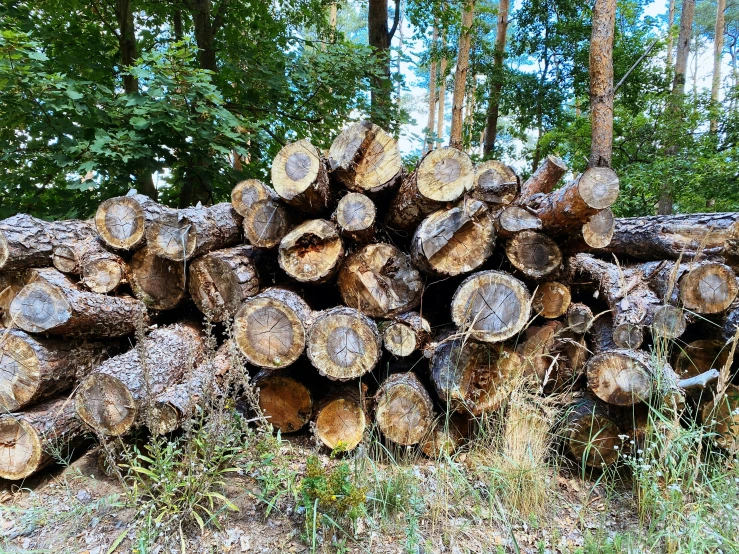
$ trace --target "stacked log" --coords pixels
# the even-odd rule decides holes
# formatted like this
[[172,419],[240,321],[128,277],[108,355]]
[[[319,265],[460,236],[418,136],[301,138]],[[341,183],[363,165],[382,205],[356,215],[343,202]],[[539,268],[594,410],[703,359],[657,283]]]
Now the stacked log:
[[[563,441],[573,459],[595,469],[616,462],[623,435],[642,424],[624,422],[623,411],[643,413],[647,402],[689,403],[727,448],[739,441],[729,343],[738,333],[739,214],[702,214],[619,219],[610,210],[620,191],[618,177],[610,168],[592,168],[559,186],[568,169],[563,161],[550,155],[526,181],[500,160],[474,164],[466,153],[450,147],[432,150],[406,173],[394,137],[365,120],[348,127],[324,153],[305,139],[286,145],[273,160],[270,183],[248,178],[234,185],[230,202],[174,210],[135,192],[103,201],[93,220],[45,222],[20,213],[0,222],[0,416],[0,476],[19,480],[51,463],[55,452],[93,437],[122,436],[143,425],[153,434],[169,434],[242,394],[248,381],[260,395],[249,407],[280,433],[314,432],[317,443],[333,450],[352,451],[375,428],[384,440],[436,457],[450,454],[467,440],[468,423],[493,412],[505,413],[510,395],[522,385],[539,395],[556,394],[573,401],[563,416]],[[218,327],[213,342],[192,319],[195,310]]]

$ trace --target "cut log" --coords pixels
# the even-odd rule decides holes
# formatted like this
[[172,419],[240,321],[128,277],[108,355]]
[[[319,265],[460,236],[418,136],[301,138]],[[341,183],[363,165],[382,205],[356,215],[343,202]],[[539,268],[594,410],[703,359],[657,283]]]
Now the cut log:
[[138,194],[133,194],[107,199],[100,204],[95,215],[95,223],[99,236],[104,243],[115,250],[130,251],[140,248],[145,244],[148,227],[159,219],[163,213],[170,210],[144,195]]
[[517,351],[522,361],[523,373],[527,376],[533,377],[544,389],[550,390],[558,372],[559,358],[554,350],[558,335],[565,329],[563,323],[559,321],[550,321],[541,326],[531,326],[526,329],[525,338],[517,347]]
[[126,434],[137,421],[140,410],[159,395],[173,385],[182,381],[184,377],[203,361],[205,342],[199,329],[194,325],[178,323],[170,326],[154,329],[132,350],[109,359],[98,367],[96,371],[81,382],[74,397],[77,414],[92,429],[101,435],[118,436]]
[[592,398],[585,397],[577,401],[568,408],[565,419],[566,423],[565,437],[568,449],[575,460],[588,467],[597,468],[614,464],[618,459],[622,441],[619,435],[623,434],[617,423],[608,413],[607,408]]
[[572,303],[568,308],[565,321],[568,327],[575,333],[580,334],[584,334],[588,332],[592,326],[594,321],[594,316],[591,309],[586,305],[582,303]]
[[690,269],[679,281],[680,297],[686,309],[702,314],[713,314],[725,311],[731,304],[737,296],[738,289],[737,278],[733,270],[724,264],[707,262]]
[[441,343],[435,350],[430,365],[431,378],[439,398],[447,404],[451,410],[476,416],[499,409],[517,385],[523,371],[523,360],[518,354],[507,348],[455,338]]
[[568,169],[564,161],[550,154],[541,164],[533,174],[521,186],[520,200],[523,204],[536,194],[547,194],[554,190],[560,179],[564,176]]
[[71,241],[55,246],[52,257],[52,262],[55,268],[62,272],[80,276],[80,283],[93,292],[104,294],[114,291],[121,283],[125,282],[128,269],[126,264],[121,257],[105,249],[99,237],[93,236],[80,241]]
[[286,367],[295,362],[304,351],[306,342],[305,329],[310,326],[312,317],[310,309],[300,296],[289,290],[277,288],[270,288],[257,295],[246,300],[236,314],[234,321],[234,337],[239,348],[249,363],[261,368],[274,369]]
[[381,354],[381,341],[378,329],[372,320],[353,308],[337,307],[319,313],[315,318],[308,332],[307,345],[307,355],[313,365],[322,375],[334,380],[345,381],[359,377],[371,371],[379,361]]
[[420,275],[411,263],[409,258],[397,248],[388,244],[379,243],[365,246],[348,257],[341,268],[338,279],[338,285],[344,304],[360,311],[372,317],[391,317],[411,310],[420,304],[423,285]]
[[259,291],[259,280],[255,264],[258,260],[259,251],[251,246],[244,245],[211,252],[193,261],[189,268],[189,292],[199,310],[210,317],[214,321],[223,321],[233,316],[246,298],[256,295]]
[[495,228],[493,215],[487,208],[486,204],[478,200],[464,199],[456,207],[437,211],[425,218],[415,232],[411,247],[412,260],[419,268],[433,275],[448,276],[460,275],[474,270],[481,266],[492,254],[495,244]]
[[733,266],[739,265],[739,216],[735,213],[722,215],[730,215],[737,216],[737,221],[733,222],[726,231],[723,248],[723,255],[727,258],[731,260]]
[[644,334],[642,326],[629,323],[621,323],[613,328],[612,335],[613,342],[620,348],[626,348],[635,350],[640,348],[644,340]]
[[434,426],[434,413],[432,401],[428,393],[414,373],[397,373],[389,376],[382,384],[376,395],[376,402],[375,420],[380,430],[385,437],[394,443],[405,446],[417,444],[427,436]]
[[316,438],[332,451],[336,450],[347,452],[354,450],[362,441],[367,423],[367,417],[364,410],[363,393],[357,384],[348,384],[330,393],[321,403],[316,414],[314,431]]
[[701,414],[703,423],[708,426],[717,436],[714,440],[720,446],[734,453],[739,445],[739,387],[734,385],[728,385],[724,395],[707,403],[703,406]]
[[556,281],[551,281],[542,284],[537,289],[534,295],[532,305],[533,311],[544,318],[553,319],[561,317],[568,311],[571,301],[571,292],[568,286]]
[[652,330],[652,336],[672,340],[681,336],[685,331],[687,322],[683,310],[671,305],[668,304],[656,307],[653,315]]
[[588,247],[601,249],[607,247],[610,243],[613,237],[615,228],[615,218],[611,209],[607,208],[601,210],[591,217],[582,227],[582,236],[585,243]]
[[503,237],[509,238],[514,236],[521,231],[534,231],[541,230],[542,224],[538,216],[530,210],[520,206],[507,206],[499,212],[496,223],[497,225],[498,234]]
[[374,237],[375,231],[376,208],[371,199],[363,194],[357,193],[349,193],[340,200],[333,216],[334,221],[337,223],[343,236],[357,243],[365,243],[370,241]]
[[243,226],[245,238],[251,245],[262,248],[273,248],[279,245],[282,239],[293,228],[293,217],[289,209],[280,201],[268,198],[269,199],[260,200],[252,204],[244,217]]
[[430,337],[431,329],[429,322],[416,312],[409,312],[395,317],[393,321],[388,322],[382,329],[383,333],[383,343],[386,350],[391,354],[397,357],[405,357],[409,356],[414,352],[423,348]]
[[650,398],[655,386],[655,373],[648,354],[642,351],[622,349],[605,351],[595,355],[587,362],[586,369],[589,388],[594,394],[607,403],[623,406],[629,406],[641,402],[647,402]]
[[22,270],[18,271],[0,271],[0,325],[9,328],[15,326],[12,321],[10,310],[13,300],[26,284],[26,271]]
[[147,245],[134,254],[129,265],[129,280],[133,294],[151,310],[168,310],[176,307],[185,296],[186,290],[185,268],[183,262],[177,262],[159,257],[152,253]]
[[280,243],[278,259],[280,267],[291,277],[298,281],[306,283],[322,283],[331,279],[338,271],[344,255],[344,248],[337,227],[327,220],[318,219],[307,221],[296,227],[285,236]]
[[592,344],[593,353],[599,353],[617,349],[618,348],[613,339],[613,319],[611,313],[605,313],[594,319],[593,324],[591,328]]
[[590,167],[583,174],[567,185],[543,198],[537,213],[542,221],[543,227],[546,232],[556,236],[569,234],[573,231],[579,231],[588,220],[599,211],[610,207],[618,199],[619,189],[619,178],[612,169],[604,167]]
[[0,221],[0,270],[7,271],[35,267],[43,267],[51,265],[54,247],[69,242],[79,241],[94,236],[94,230],[88,221],[72,220],[49,222],[24,214],[19,214]]
[[158,220],[147,226],[147,246],[151,254],[174,261],[189,260],[211,251],[233,246],[241,242],[241,231],[242,219],[229,203],[221,203],[207,207],[192,207],[174,211],[170,210],[162,214]]
[[0,477],[9,480],[21,480],[65,456],[87,440],[87,432],[82,423],[76,416],[73,402],[65,397],[42,403],[22,413],[0,415]]
[[469,276],[459,287],[452,298],[452,318],[455,324],[470,334],[470,338],[485,342],[501,342],[517,334],[526,324],[529,318],[531,307],[531,297],[524,284],[517,279],[505,273],[496,271],[485,271]]
[[71,389],[77,379],[90,373],[93,367],[116,350],[114,342],[107,348],[103,344],[51,339],[40,336],[32,336],[18,329],[0,330],[0,409],[4,412],[11,412]]
[[57,335],[111,337],[123,336],[133,334],[139,319],[146,319],[146,308],[141,302],[129,297],[114,297],[83,291],[65,276],[53,268],[35,269],[30,282],[21,290],[13,300],[10,307],[10,315],[18,327],[30,333],[47,333]]
[[505,249],[506,255],[512,265],[527,276],[533,279],[542,279],[555,273],[561,269],[562,263],[562,254],[556,243],[550,238],[542,233],[534,231],[522,231],[507,241]]
[[283,433],[288,433],[300,430],[310,421],[313,411],[313,400],[310,390],[294,376],[282,370],[262,370],[255,377],[253,383],[259,390],[259,406],[263,414],[274,428]]
[[[729,347],[721,341],[704,339],[691,342],[681,347],[674,357],[673,366],[679,379],[687,379],[699,376],[713,369],[721,370],[727,362],[730,351]],[[706,394],[701,388],[689,392],[695,399],[699,399]]]
[[388,210],[386,224],[393,230],[412,232],[425,216],[443,207],[447,203],[456,201],[466,192],[472,188],[474,179],[474,168],[467,154],[455,148],[439,148],[428,153],[421,159],[415,171],[404,180]]
[[271,179],[276,193],[288,204],[310,215],[317,215],[325,212],[329,209],[332,199],[332,193],[329,183],[329,178],[327,164],[318,151],[308,140],[305,139],[289,144],[282,148],[273,161],[271,169]]
[[443,415],[437,419],[432,430],[427,437],[422,440],[420,444],[421,451],[428,457],[433,460],[443,459],[452,455],[462,444],[469,434],[469,421],[463,414],[455,413],[448,417]]
[[472,189],[470,195],[474,198],[492,204],[508,205],[515,199],[519,191],[519,179],[513,169],[499,161],[495,160],[489,160],[476,166]]
[[348,189],[360,193],[373,194],[394,188],[398,183],[402,174],[402,160],[395,139],[380,127],[368,121],[360,121],[352,125],[338,136],[331,145],[328,157],[328,163],[334,177]]
[[265,200],[275,200],[279,197],[272,189],[268,187],[261,181],[257,179],[248,179],[238,183],[232,190],[231,195],[231,203],[235,211],[245,219],[252,210],[257,202]]

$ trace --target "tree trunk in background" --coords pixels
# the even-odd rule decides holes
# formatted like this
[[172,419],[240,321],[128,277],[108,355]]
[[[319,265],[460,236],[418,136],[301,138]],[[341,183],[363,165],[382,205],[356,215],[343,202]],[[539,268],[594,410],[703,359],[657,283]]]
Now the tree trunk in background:
[[469,56],[471,44],[471,29],[473,24],[475,4],[475,0],[468,0],[463,8],[462,17],[462,23],[459,41],[459,50],[457,60],[457,67],[455,73],[455,81],[453,95],[452,116],[450,138],[450,146],[463,150],[462,132],[463,130],[463,121],[462,112],[464,104],[468,70],[469,70]]
[[396,2],[393,28],[388,31],[388,19],[387,0],[369,0],[368,17],[368,33],[369,45],[376,50],[382,70],[382,75],[372,79],[371,102],[371,120],[382,127],[387,127],[390,119],[389,112],[391,105],[391,98],[392,86],[390,76],[390,47],[391,41],[398,24],[399,16],[399,0]]
[[[427,129],[427,135],[433,135],[435,127],[436,103],[436,74],[437,70],[436,61],[432,58],[430,63],[429,92],[429,105]],[[432,55],[438,39],[438,29],[434,25],[431,50]],[[424,153],[432,149],[433,149],[434,144],[432,140],[428,140],[424,148]]]
[[[715,26],[714,41],[714,62],[712,78],[711,100],[713,109],[718,106],[721,81],[721,65],[724,41],[726,0],[718,0]],[[718,122],[714,114],[710,121],[710,131],[715,134],[718,130]]]
[[672,28],[674,24],[675,12],[675,0],[670,0],[669,4],[668,15],[668,31],[667,48],[667,52],[666,67],[669,72],[672,66],[673,43],[672,34]]
[[173,21],[174,37],[175,41],[181,41],[183,37],[182,14],[181,10],[176,10],[173,16]]
[[590,162],[589,167],[610,167],[612,154],[614,85],[613,80],[613,47],[616,5],[616,0],[596,0],[592,17],[592,31],[590,47],[590,66],[591,126],[592,130]]
[[195,37],[198,47],[198,59],[200,67],[215,72],[217,69],[216,63],[215,40],[215,34],[217,30],[211,18],[211,0],[190,0],[188,3],[191,8]]
[[506,40],[508,21],[509,0],[500,0],[499,4],[494,56],[493,60],[494,64],[487,115],[487,123],[483,151],[483,156],[488,157],[492,154],[497,136],[497,129],[499,113],[500,96],[504,82],[504,55]]
[[[446,49],[446,38],[442,36],[442,43],[443,57],[441,61],[439,80],[440,78],[438,101],[437,128],[436,133],[438,142],[442,137],[444,132],[444,117],[446,86],[446,70],[447,66]],[[438,146],[439,142],[435,143],[434,148]]]

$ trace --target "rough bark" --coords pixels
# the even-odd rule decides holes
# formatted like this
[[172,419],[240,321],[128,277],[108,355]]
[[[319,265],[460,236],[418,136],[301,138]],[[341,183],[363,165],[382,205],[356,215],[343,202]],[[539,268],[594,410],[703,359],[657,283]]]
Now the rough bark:
[[128,270],[127,265],[121,257],[105,249],[99,237],[92,236],[79,241],[69,241],[54,247],[52,258],[52,262],[55,268],[62,272],[80,276],[80,284],[93,292],[105,294],[113,291],[121,284],[126,281]]
[[493,76],[492,74],[486,121],[486,126],[483,150],[483,157],[491,155],[494,149],[497,136],[500,100],[502,89],[505,83],[504,62],[506,39],[508,23],[509,0],[500,0],[498,6],[496,34],[493,57]]
[[692,30],[695,11],[695,0],[682,0],[682,7],[680,19],[680,25],[675,62],[675,69],[672,89],[672,93],[682,95],[684,92],[688,59],[690,48],[690,42],[692,35]]
[[397,357],[405,357],[409,356],[414,352],[423,349],[430,338],[431,334],[431,328],[429,322],[417,312],[407,312],[396,317],[382,326],[383,342],[385,349],[391,354]]
[[307,354],[310,361],[320,374],[334,380],[345,381],[359,377],[371,371],[377,364],[381,356],[381,340],[379,331],[376,325],[371,319],[352,308],[336,307],[317,314],[308,332],[307,341]]
[[357,193],[348,193],[339,202],[332,218],[340,228],[342,236],[347,238],[353,242],[359,244],[368,242],[374,237],[375,233],[376,208],[371,199],[363,194]]
[[594,316],[592,310],[586,305],[582,303],[571,303],[567,311],[565,320],[569,329],[578,334],[585,334],[590,330],[594,322]]
[[291,143],[282,148],[273,161],[271,171],[271,178],[275,191],[285,202],[309,215],[317,215],[329,211],[332,199],[332,193],[329,182],[328,166],[326,161],[315,147],[308,140],[304,139],[297,142]]
[[29,282],[17,295],[13,300],[10,307],[10,313],[17,326],[30,333],[47,333],[57,335],[101,337],[115,337],[133,334],[138,320],[147,317],[145,307],[141,302],[129,297],[112,297],[84,291],[54,268],[36,269]]
[[243,224],[244,234],[247,241],[254,246],[268,249],[277,247],[285,236],[293,227],[294,218],[291,212],[281,201],[271,198],[267,198],[253,203],[244,217]]
[[465,198],[455,207],[434,212],[423,220],[416,230],[411,245],[411,257],[416,266],[424,271],[433,275],[450,276],[460,275],[477,269],[491,256],[495,245],[495,232],[494,217],[483,201]]
[[128,251],[136,250],[145,244],[147,229],[162,216],[162,214],[170,210],[147,197],[133,191],[129,195],[107,199],[100,204],[95,215],[95,224],[100,238],[106,245],[115,250]]
[[513,266],[527,276],[533,279],[543,279],[560,271],[562,267],[562,254],[556,242],[543,233],[526,230],[518,233],[512,238],[507,241],[505,249],[506,256]]
[[507,206],[500,211],[497,216],[497,229],[498,233],[501,237],[510,238],[523,231],[536,231],[542,229],[542,223],[538,216],[533,211],[520,206]]
[[446,36],[442,35],[441,40],[442,58],[440,64],[440,72],[439,77],[440,81],[439,86],[437,113],[436,143],[435,148],[438,148],[439,144],[443,141],[444,129],[444,124],[446,91],[447,69],[448,64]]
[[110,436],[120,436],[126,434],[139,420],[139,414],[161,393],[182,380],[195,367],[203,361],[205,342],[199,328],[191,324],[178,323],[173,325],[155,329],[130,351],[111,358],[98,367],[96,371],[81,382],[74,397],[77,414],[92,429],[97,433]]
[[215,321],[223,321],[233,316],[245,299],[258,293],[260,284],[256,266],[259,256],[258,250],[251,246],[243,245],[227,249],[214,251],[196,259],[189,267],[189,292],[198,309]]
[[591,149],[589,167],[610,167],[612,155],[613,127],[614,78],[613,73],[613,46],[616,11],[616,0],[596,0],[592,15],[592,31],[590,45],[590,56],[589,69],[590,75]]
[[532,197],[537,194],[548,194],[553,190],[567,171],[568,168],[564,161],[550,154],[541,164],[533,174],[522,184],[519,202],[524,204]]
[[301,429],[310,421],[313,411],[313,399],[310,390],[294,375],[290,372],[285,370],[261,370],[254,379],[253,384],[259,388],[259,407],[264,415],[275,429],[283,433],[295,432]]
[[456,69],[455,73],[450,136],[450,146],[463,150],[463,108],[467,82],[467,76],[469,69],[469,57],[472,38],[471,34],[474,16],[475,0],[466,0],[462,10],[461,28],[459,37]]
[[519,193],[519,187],[520,181],[514,170],[510,167],[497,160],[489,160],[480,164],[476,165],[472,189],[469,195],[479,200],[492,204],[507,205],[514,201]]
[[399,20],[400,3],[396,1],[393,28],[388,30],[388,19],[387,0],[370,0],[368,10],[368,45],[376,50],[381,70],[379,75],[372,77],[371,98],[371,115],[373,120],[385,122],[390,119],[392,84],[390,80],[390,44]]
[[344,254],[344,247],[338,230],[335,225],[326,220],[319,219],[305,221],[284,236],[279,246],[278,261],[281,268],[291,277],[300,282],[307,283],[323,283],[334,277],[339,270]]
[[470,334],[470,338],[485,342],[498,342],[506,340],[519,332],[525,325],[529,319],[531,299],[529,292],[521,281],[505,273],[494,271],[484,271],[472,275],[463,281],[453,296],[451,308],[453,321],[459,327]]
[[544,318],[553,319],[561,317],[568,311],[571,301],[571,294],[569,286],[556,281],[550,281],[539,285],[533,297],[532,306],[533,311]]
[[619,436],[623,434],[616,420],[608,413],[608,408],[595,399],[586,397],[576,401],[567,410],[565,418],[566,423],[565,434],[566,442],[569,452],[577,461],[586,466],[597,469],[614,464],[618,460],[620,448],[622,442]]
[[357,384],[348,384],[331,391],[321,402],[316,412],[314,433],[317,439],[332,451],[339,449],[348,452],[354,450],[362,440],[368,419],[365,411],[364,392]]
[[186,284],[184,263],[161,258],[150,252],[148,246],[137,251],[133,256],[129,265],[129,280],[133,294],[148,308],[154,310],[168,310],[177,306],[184,299],[186,292]]
[[382,384],[376,395],[375,421],[383,435],[392,442],[404,446],[417,444],[426,437],[433,427],[434,423],[434,411],[431,399],[425,388],[413,373],[397,373],[389,376]]
[[410,262],[409,257],[395,247],[388,244],[379,243],[365,246],[347,258],[342,267],[338,279],[338,286],[344,303],[372,317],[390,317],[411,310],[419,305],[423,288],[423,283],[418,272]]

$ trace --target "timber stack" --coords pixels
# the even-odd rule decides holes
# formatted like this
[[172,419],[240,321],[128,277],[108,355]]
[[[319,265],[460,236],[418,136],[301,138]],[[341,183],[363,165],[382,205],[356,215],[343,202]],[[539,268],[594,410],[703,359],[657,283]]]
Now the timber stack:
[[[145,427],[153,434],[175,433],[207,400],[243,394],[233,373],[246,370],[259,393],[259,408],[274,428],[289,434],[310,428],[325,448],[353,450],[374,426],[385,440],[435,456],[450,454],[467,440],[470,421],[505,408],[512,391],[526,382],[540,395],[559,394],[566,402],[562,436],[570,457],[593,468],[616,462],[624,435],[638,439],[645,430],[633,416],[647,402],[661,399],[687,406],[717,433],[721,447],[735,447],[739,441],[739,388],[731,383],[733,348],[739,321],[739,212],[616,219],[610,209],[619,195],[619,177],[610,168],[592,167],[562,183],[569,170],[563,161],[550,155],[526,182],[499,160],[474,164],[467,154],[454,148],[432,149],[413,168],[404,168],[394,137],[370,122],[358,122],[341,133],[325,153],[305,139],[286,145],[273,161],[270,184],[253,179],[236,183],[229,202],[174,210],[134,191],[102,202],[91,220],[46,222],[20,213],[0,223],[0,478],[20,480],[53,463],[56,453]],[[205,318],[215,324],[217,345],[203,332]]]

